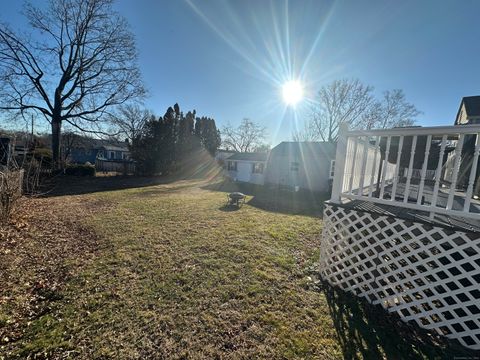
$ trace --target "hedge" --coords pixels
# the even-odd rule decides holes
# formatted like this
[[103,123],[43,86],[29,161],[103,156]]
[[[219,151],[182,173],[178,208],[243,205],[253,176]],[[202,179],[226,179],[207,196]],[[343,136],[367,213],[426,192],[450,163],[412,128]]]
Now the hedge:
[[96,171],[94,166],[90,164],[71,164],[73,165],[68,165],[65,170],[65,174],[67,175],[78,176],[95,176]]

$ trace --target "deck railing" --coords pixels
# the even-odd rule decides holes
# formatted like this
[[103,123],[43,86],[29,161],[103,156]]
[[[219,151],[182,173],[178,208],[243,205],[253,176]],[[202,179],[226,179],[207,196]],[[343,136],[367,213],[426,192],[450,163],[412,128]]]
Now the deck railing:
[[348,200],[362,200],[380,204],[397,206],[429,212],[432,217],[435,213],[470,217],[480,219],[480,202],[475,199],[480,193],[479,168],[478,164],[480,149],[480,125],[399,128],[384,130],[348,130],[347,126],[341,126],[338,140],[331,202],[339,203]]

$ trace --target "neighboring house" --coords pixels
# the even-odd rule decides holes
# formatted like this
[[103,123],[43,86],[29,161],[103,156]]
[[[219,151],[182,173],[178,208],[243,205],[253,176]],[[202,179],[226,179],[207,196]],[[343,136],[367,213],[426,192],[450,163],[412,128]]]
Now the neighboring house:
[[115,142],[104,140],[88,139],[90,140],[84,141],[82,145],[73,147],[70,153],[70,159],[72,163],[84,163],[88,162],[95,164],[96,160],[126,161],[130,159],[130,154],[127,142]]
[[227,164],[226,171],[229,177],[236,181],[245,182],[263,185],[264,183],[264,174],[268,155],[265,151],[261,153],[235,153],[226,160]]
[[455,125],[476,124],[480,124],[480,96],[470,96],[466,97],[463,97],[458,111],[456,116]]
[[[462,156],[458,174],[457,177],[457,189],[465,189],[468,187],[469,179],[469,170],[474,158],[475,147],[477,139],[477,136],[473,135],[465,135],[462,150]],[[469,96],[462,98],[454,125],[469,125],[480,124],[480,96]],[[455,173],[454,169],[455,163],[455,154],[454,147],[452,147],[451,151],[448,155],[447,160],[444,166],[444,180],[450,182],[453,180]],[[480,183],[479,179],[480,175],[480,167],[477,159],[477,165],[476,174],[474,182],[474,195],[480,195]],[[456,141],[452,144],[456,146]]]
[[215,159],[217,162],[221,164],[225,164],[226,160],[234,154],[236,153],[236,152],[232,150],[218,149],[215,154]]
[[299,188],[320,192],[326,192],[330,191],[330,184],[334,174],[336,144],[328,142],[282,142],[271,150],[268,161],[265,177],[265,183],[269,184]]

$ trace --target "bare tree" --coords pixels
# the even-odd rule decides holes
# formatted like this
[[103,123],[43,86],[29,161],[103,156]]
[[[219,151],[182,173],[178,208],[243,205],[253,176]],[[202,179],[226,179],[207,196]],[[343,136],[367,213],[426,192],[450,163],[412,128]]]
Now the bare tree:
[[383,93],[383,99],[375,104],[369,117],[368,115],[366,119],[367,128],[380,128],[384,129],[389,128],[410,126],[414,125],[416,117],[422,113],[412,104],[407,102],[404,92],[400,89],[395,89],[391,91],[387,91]]
[[121,136],[132,141],[139,135],[145,123],[152,118],[153,115],[151,111],[142,108],[137,104],[126,104],[119,107],[117,112],[113,113],[110,117],[110,120],[115,129],[116,134]]
[[351,128],[362,128],[366,129],[377,128],[383,128],[413,125],[416,118],[420,113],[415,106],[407,102],[403,91],[399,90],[388,91],[384,93],[384,97],[379,102],[373,95],[373,87],[365,85],[357,79],[335,80],[319,90],[315,104],[312,107],[312,115],[310,120],[306,122],[303,129],[293,134],[294,141],[337,141],[339,125],[347,122]]
[[85,146],[86,142],[87,142],[85,136],[82,136],[82,134],[74,131],[74,129],[66,129],[63,133],[61,139],[61,149],[60,156],[62,164],[66,164],[68,161],[74,148],[79,147]]
[[243,119],[241,123],[238,127],[234,128],[230,125],[224,126],[221,132],[223,146],[230,149],[240,152],[250,152],[258,150],[256,149],[261,149],[265,147],[264,141],[266,137],[266,127],[263,127],[249,119]]
[[41,114],[51,124],[53,160],[57,167],[59,158],[62,123],[66,122],[83,131],[102,131],[102,120],[110,108],[145,94],[137,64],[137,54],[133,36],[125,19],[112,10],[112,0],[52,0],[47,9],[43,10],[31,4],[26,5],[25,14],[36,36],[20,36],[5,25],[0,25],[0,109],[22,112],[29,111]]

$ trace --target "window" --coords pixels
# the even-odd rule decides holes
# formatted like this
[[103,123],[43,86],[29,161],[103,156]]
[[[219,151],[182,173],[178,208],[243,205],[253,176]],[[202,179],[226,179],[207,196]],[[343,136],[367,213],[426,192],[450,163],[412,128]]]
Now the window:
[[331,160],[330,165],[329,174],[329,178],[332,179],[334,178],[335,166],[335,160]]
[[252,166],[252,173],[257,174],[263,174],[264,168],[264,164],[262,163],[253,163]]
[[110,151],[110,159],[114,159],[115,157],[115,152],[114,151]]
[[237,171],[237,162],[233,161],[228,161],[227,165],[227,169],[230,171]]
[[127,153],[123,152],[125,153],[122,153],[122,158],[123,160],[127,160],[128,158],[128,157]]
[[297,162],[291,162],[290,165],[290,170],[294,172],[298,172],[299,168],[299,163]]

